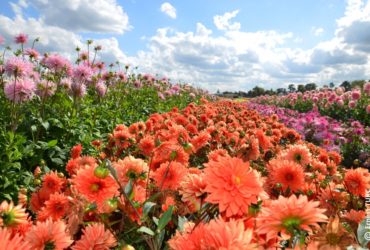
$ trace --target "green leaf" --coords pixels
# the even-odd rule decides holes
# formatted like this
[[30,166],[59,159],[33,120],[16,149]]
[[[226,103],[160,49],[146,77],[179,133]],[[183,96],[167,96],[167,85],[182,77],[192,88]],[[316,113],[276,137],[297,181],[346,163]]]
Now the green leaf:
[[136,231],[140,232],[145,233],[149,235],[154,236],[155,234],[150,228],[143,226],[142,226]]
[[162,231],[165,227],[170,221],[172,216],[173,210],[173,206],[170,206],[168,210],[164,213],[163,214],[159,220],[158,223],[158,228],[156,228],[160,231]]
[[50,123],[46,121],[41,123],[45,130],[48,130],[50,126],[49,124]]
[[127,196],[131,199],[132,193],[133,193],[133,189],[132,180],[130,179],[126,186],[125,185],[124,191]]
[[144,216],[148,215],[148,214],[152,208],[157,204],[153,202],[146,202],[145,204],[144,202],[143,211]]
[[53,140],[49,141],[47,145],[49,146],[47,147],[54,147],[58,142],[58,140],[54,139],[56,140]]
[[34,132],[38,131],[37,130],[37,127],[34,125],[31,126],[31,131]]

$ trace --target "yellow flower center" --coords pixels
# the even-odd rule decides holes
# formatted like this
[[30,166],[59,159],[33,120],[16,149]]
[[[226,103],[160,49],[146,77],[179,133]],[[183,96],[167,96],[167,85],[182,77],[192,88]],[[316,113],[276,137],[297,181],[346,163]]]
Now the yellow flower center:
[[93,183],[90,187],[90,188],[92,192],[96,192],[99,191],[100,187],[101,186],[97,183]]

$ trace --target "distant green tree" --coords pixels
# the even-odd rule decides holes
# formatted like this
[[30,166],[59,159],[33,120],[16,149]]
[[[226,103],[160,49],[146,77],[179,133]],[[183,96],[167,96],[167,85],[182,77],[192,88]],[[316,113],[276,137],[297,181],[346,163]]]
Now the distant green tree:
[[332,82],[330,82],[329,86],[330,88],[334,88],[335,86],[336,85]]
[[288,87],[290,93],[291,91],[291,93],[296,91],[295,85],[293,84],[290,84]]
[[305,90],[308,91],[312,90],[316,90],[317,86],[315,83],[309,83],[305,85]]
[[346,92],[347,91],[351,90],[351,85],[349,81],[344,81],[340,86],[344,88]]
[[305,86],[303,84],[299,84],[297,88],[297,91],[302,92],[302,93],[305,92]]

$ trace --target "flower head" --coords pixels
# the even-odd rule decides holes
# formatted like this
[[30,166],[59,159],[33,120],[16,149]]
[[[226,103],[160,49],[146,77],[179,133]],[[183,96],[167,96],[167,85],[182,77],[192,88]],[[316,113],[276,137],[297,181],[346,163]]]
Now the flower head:
[[85,250],[89,249],[100,250],[108,250],[117,245],[116,239],[115,239],[113,235],[109,230],[105,230],[104,225],[99,223],[97,224],[89,225],[84,229],[82,230],[83,234],[80,240],[78,240],[74,246],[73,245],[72,250]]
[[63,221],[59,221],[53,222],[52,220],[48,220],[45,222],[37,222],[27,234],[25,239],[28,243],[31,249],[39,250],[50,249],[66,249],[73,242],[70,237],[66,231],[66,226]]
[[261,212],[257,218],[258,229],[258,233],[267,235],[267,238],[274,238],[280,231],[285,239],[293,235],[296,230],[304,230],[310,233],[312,231],[311,227],[319,227],[318,223],[322,222],[326,222],[327,218],[324,213],[325,209],[318,208],[320,203],[316,201],[308,201],[307,196],[298,196],[293,195],[288,198],[281,196],[276,200],[271,201],[262,208]]
[[224,157],[223,158],[219,158],[217,162],[211,161],[206,164],[205,175],[204,177],[207,182],[206,192],[208,193],[208,197],[206,199],[207,202],[218,204],[220,212],[226,213],[226,217],[241,216],[247,213],[250,205],[257,202],[260,197],[264,198],[267,196],[262,187],[263,183],[261,178],[257,171],[250,168],[248,163],[243,162],[240,158]]
[[272,185],[281,184],[283,191],[287,190],[289,188],[293,193],[303,188],[305,181],[305,175],[302,166],[294,162],[285,160],[282,161],[278,160],[274,160],[270,162],[271,168],[271,172],[269,176],[269,179]]
[[0,249],[3,250],[29,250],[31,249],[27,242],[24,242],[22,238],[18,235],[12,236],[12,232],[6,228],[1,228],[0,226]]
[[364,197],[366,196],[366,192],[370,187],[370,180],[368,175],[364,174],[369,172],[365,169],[359,168],[355,169],[351,169],[347,171],[344,178],[344,182],[345,186],[350,193]]
[[23,58],[17,57],[12,57],[8,59],[5,64],[5,72],[10,76],[14,75],[12,76],[22,77],[30,75],[33,69],[33,64],[28,61],[21,59]]
[[15,37],[15,43],[19,44],[23,44],[27,43],[28,39],[28,35],[21,33],[16,36]]
[[35,84],[32,80],[28,79],[18,79],[16,80],[12,80],[9,82],[5,84],[4,89],[5,94],[8,99],[16,103],[20,103],[31,100],[34,96],[35,92]]
[[113,177],[109,175],[104,178],[100,178],[95,175],[95,168],[92,166],[86,166],[85,168],[81,168],[73,177],[72,181],[77,190],[90,202],[95,202],[100,209],[106,200],[113,198],[114,196],[118,194],[118,186],[116,182]]
[[24,208],[20,205],[15,206],[12,201],[9,204],[7,201],[3,201],[0,205],[0,226],[11,227],[15,227],[22,224],[27,224],[28,222],[28,216]]

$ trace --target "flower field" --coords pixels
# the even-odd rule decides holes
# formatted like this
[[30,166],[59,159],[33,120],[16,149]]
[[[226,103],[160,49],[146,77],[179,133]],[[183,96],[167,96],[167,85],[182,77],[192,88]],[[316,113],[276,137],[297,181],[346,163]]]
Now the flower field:
[[57,249],[85,250],[90,249],[153,249],[348,249],[367,248],[369,241],[362,237],[365,233],[366,200],[370,186],[369,161],[369,83],[362,89],[344,93],[331,91],[291,94],[286,97],[265,97],[238,102],[226,100],[217,100],[203,91],[184,84],[171,84],[169,80],[139,74],[128,66],[106,67],[96,59],[102,48],[89,41],[85,52],[78,51],[78,60],[74,63],[58,54],[39,55],[34,48],[23,48],[28,36],[21,34],[14,39],[20,48],[2,59],[0,68],[2,91],[0,95],[1,108],[0,171],[0,250]]

